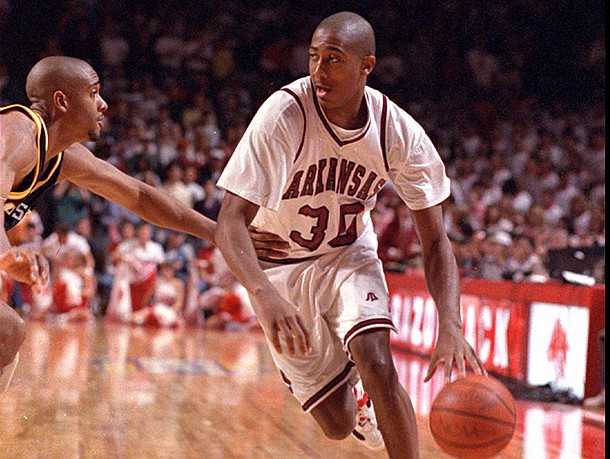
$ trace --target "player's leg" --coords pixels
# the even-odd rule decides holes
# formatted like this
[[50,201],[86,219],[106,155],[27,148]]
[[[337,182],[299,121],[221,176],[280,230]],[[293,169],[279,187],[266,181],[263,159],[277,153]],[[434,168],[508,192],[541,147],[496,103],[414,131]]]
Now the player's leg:
[[26,327],[22,318],[11,308],[5,303],[0,300],[0,393],[4,392],[8,387],[18,360],[18,352],[25,339],[26,331]]
[[352,384],[349,382],[345,382],[309,412],[328,438],[338,440],[344,439],[351,435],[356,425],[356,418],[357,406],[356,399],[352,390]]
[[350,340],[349,349],[360,373],[364,387],[373,401],[378,424],[384,440],[390,458],[419,458],[417,423],[413,407],[407,393],[400,383],[394,366],[390,348],[389,329],[374,329],[359,333]]

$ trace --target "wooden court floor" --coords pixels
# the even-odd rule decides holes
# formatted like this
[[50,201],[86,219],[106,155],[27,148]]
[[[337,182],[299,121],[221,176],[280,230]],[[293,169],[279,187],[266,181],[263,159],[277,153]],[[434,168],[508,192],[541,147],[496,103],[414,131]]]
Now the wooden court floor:
[[[109,324],[100,319],[93,323],[74,323],[28,322],[29,332],[13,382],[7,392],[0,396],[0,459],[143,458],[219,458],[350,458],[385,458],[385,453],[372,453],[354,440],[332,441],[325,438],[310,416],[303,413],[276,373],[261,334],[241,332],[214,332],[197,329],[162,330]],[[498,458],[553,459],[605,458],[605,411],[586,411],[577,406],[518,401],[517,433]],[[439,451],[430,434],[427,417],[431,401],[443,384],[440,371],[432,382],[422,384],[427,362],[419,357],[397,351],[395,361],[403,384],[411,395],[418,417],[422,458],[442,459],[450,457]]]

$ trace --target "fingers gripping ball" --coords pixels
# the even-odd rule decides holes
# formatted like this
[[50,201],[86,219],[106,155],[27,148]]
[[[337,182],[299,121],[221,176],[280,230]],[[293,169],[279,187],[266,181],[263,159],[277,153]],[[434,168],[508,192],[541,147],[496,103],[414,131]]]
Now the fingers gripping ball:
[[458,458],[471,459],[492,457],[506,447],[514,433],[516,421],[515,401],[507,388],[495,378],[476,374],[471,374],[456,380],[443,387],[432,404],[430,414],[430,429],[437,444],[447,453]]

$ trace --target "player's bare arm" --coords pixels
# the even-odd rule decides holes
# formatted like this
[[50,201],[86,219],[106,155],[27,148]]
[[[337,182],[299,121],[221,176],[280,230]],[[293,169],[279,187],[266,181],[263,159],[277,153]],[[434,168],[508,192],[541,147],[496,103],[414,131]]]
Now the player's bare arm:
[[[74,144],[65,151],[65,156],[59,180],[65,179],[81,187],[123,206],[147,221],[158,226],[178,230],[215,243],[215,235],[216,223],[208,218],[159,190],[125,174],[109,163],[94,156],[92,152],[81,144]],[[282,257],[286,255],[284,251],[288,243],[269,233],[250,232],[250,236],[260,254],[269,256]]]
[[428,381],[433,376],[439,363],[444,361],[445,375],[445,381],[450,382],[452,367],[456,366],[461,377],[466,376],[466,361],[468,361],[475,372],[485,374],[483,366],[478,357],[463,335],[460,313],[460,286],[457,266],[451,244],[445,230],[441,204],[429,208],[412,212],[414,222],[422,247],[426,284],[436,304],[439,318],[439,333],[435,349],[431,357],[430,365],[424,381]]
[[296,355],[295,341],[301,355],[307,355],[310,350],[310,343],[309,334],[295,308],[283,299],[270,282],[259,265],[254,248],[250,240],[248,229],[258,210],[258,206],[234,194],[227,192],[218,219],[217,244],[234,275],[255,298],[258,305],[257,315],[259,319],[267,324],[272,332],[271,340],[276,351],[282,354],[282,337],[288,352],[292,357]]

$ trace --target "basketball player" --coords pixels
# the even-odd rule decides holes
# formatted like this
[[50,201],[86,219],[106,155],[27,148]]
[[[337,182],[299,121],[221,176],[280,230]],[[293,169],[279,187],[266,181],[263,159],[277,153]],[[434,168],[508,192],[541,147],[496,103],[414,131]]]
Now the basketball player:
[[[419,457],[416,419],[410,398],[399,382],[392,360],[389,335],[394,328],[390,318],[389,299],[370,217],[377,193],[389,179],[411,210],[422,246],[427,284],[439,312],[439,335],[425,380],[429,380],[442,360],[445,368],[445,379],[449,382],[454,365],[463,376],[468,361],[476,373],[486,373],[480,361],[463,336],[459,305],[459,278],[451,244],[444,229],[441,204],[449,195],[450,186],[442,161],[422,127],[383,94],[366,86],[367,78],[375,66],[375,37],[369,22],[354,13],[342,12],[325,18],[315,30],[310,44],[309,77],[299,79],[271,95],[257,112],[218,182],[227,192],[218,218],[217,244],[239,281],[247,288],[284,382],[329,438],[342,439],[351,433],[374,450],[385,446],[391,458]],[[266,257],[257,257],[246,231],[251,222],[259,229],[271,230],[290,242],[289,257],[281,261]],[[374,404],[379,430],[366,394],[356,383],[359,378]]]
[[[31,249],[10,246],[6,232],[22,220],[38,196],[58,182],[67,180],[127,208],[152,224],[184,232],[214,242],[215,223],[160,191],[124,174],[110,164],[94,156],[92,152],[79,142],[93,141],[99,138],[107,105],[100,95],[100,83],[98,75],[88,63],[78,59],[60,56],[51,56],[41,60],[31,69],[26,81],[26,92],[32,104],[30,108],[15,104],[0,109],[0,197],[4,210],[0,215],[0,268],[15,280],[36,285],[44,284],[48,278],[48,263],[42,255]],[[25,338],[24,321],[5,303],[0,301],[0,393],[6,389],[18,360],[17,352]],[[253,233],[258,248],[264,253],[280,252],[286,244],[271,235]]]

